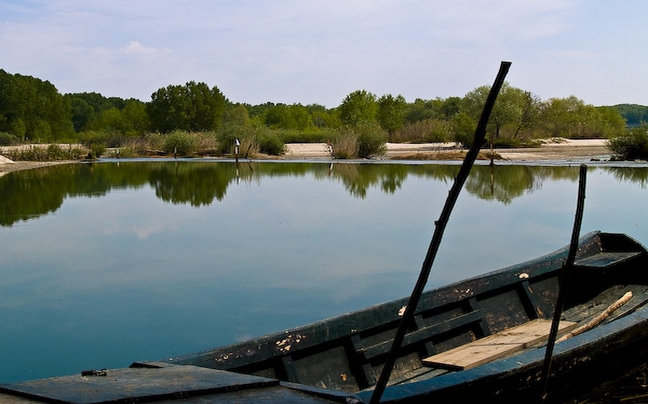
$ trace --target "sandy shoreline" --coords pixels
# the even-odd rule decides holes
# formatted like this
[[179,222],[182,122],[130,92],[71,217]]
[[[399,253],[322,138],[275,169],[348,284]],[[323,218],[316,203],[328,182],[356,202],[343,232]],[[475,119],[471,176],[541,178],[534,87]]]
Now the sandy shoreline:
[[[562,139],[558,141],[547,141],[537,148],[505,149],[496,149],[495,152],[505,161],[515,162],[542,161],[569,161],[609,160],[612,154],[607,148],[605,139],[592,139],[570,140]],[[386,154],[380,158],[384,160],[462,160],[465,150],[459,149],[452,143],[400,144],[388,143]],[[331,158],[328,146],[324,143],[300,143],[298,144],[287,144],[287,153],[279,158],[287,160],[327,160]],[[0,174],[9,172],[70,163],[69,161],[35,162],[12,161],[0,156]]]
[[[562,139],[554,141],[545,141],[539,148],[496,149],[495,153],[500,156],[503,161],[554,161],[589,160],[593,159],[606,160],[612,156],[611,151],[607,148],[605,139],[581,139],[577,140]],[[380,158],[386,160],[462,160],[465,149],[457,148],[454,143],[436,143],[414,144],[388,143],[386,154]],[[323,143],[316,144],[288,144],[286,154],[282,157],[286,159],[330,159],[330,153],[327,145]]]

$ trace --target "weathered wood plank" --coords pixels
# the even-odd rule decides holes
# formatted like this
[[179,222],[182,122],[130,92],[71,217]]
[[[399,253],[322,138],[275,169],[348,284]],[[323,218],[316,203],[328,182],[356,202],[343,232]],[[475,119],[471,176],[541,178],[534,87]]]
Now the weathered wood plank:
[[[533,344],[540,342],[548,337],[551,326],[551,320],[538,319],[500,332],[427,358],[422,360],[425,365],[456,370],[463,370],[472,368],[492,361],[514,352],[521,350]],[[563,321],[559,324],[559,332],[564,333],[576,327],[576,323]]]

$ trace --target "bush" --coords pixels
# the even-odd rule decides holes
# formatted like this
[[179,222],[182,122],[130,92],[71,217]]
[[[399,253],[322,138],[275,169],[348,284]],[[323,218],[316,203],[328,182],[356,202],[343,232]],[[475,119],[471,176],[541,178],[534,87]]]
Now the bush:
[[281,139],[285,143],[320,143],[327,142],[331,137],[331,130],[323,129],[314,129],[305,131],[276,129],[272,132],[276,132]]
[[363,158],[367,158],[385,154],[386,150],[386,145],[388,138],[387,132],[385,131],[377,124],[370,123],[358,125],[353,129],[358,135],[358,157]]
[[454,137],[454,141],[460,145],[465,148],[469,148],[472,144],[473,141],[477,123],[465,113],[458,113],[452,118],[451,122],[451,126]]
[[34,145],[12,151],[6,154],[9,159],[16,161],[44,161],[67,160],[76,160],[86,156],[87,151],[75,146],[69,145],[65,147],[55,144],[53,144],[46,147]]
[[93,144],[98,143],[107,144],[109,137],[109,133],[104,131],[87,131],[79,134],[79,142],[85,146],[88,147]]
[[185,131],[176,130],[164,136],[164,142],[162,146],[162,149],[165,153],[183,156],[191,155],[196,149],[196,137]]
[[106,148],[105,144],[101,143],[95,143],[90,145],[90,150],[87,155],[88,160],[89,159],[96,159],[101,157],[105,152]]
[[332,135],[333,157],[338,159],[359,158],[369,158],[374,156],[383,155],[386,151],[387,133],[377,124],[370,123],[368,124],[362,124],[351,126],[336,130]]
[[333,157],[336,159],[349,159],[357,157],[358,153],[358,135],[354,132],[349,130],[343,131],[338,132],[332,143],[333,153]]
[[0,146],[8,146],[13,145],[19,143],[19,138],[11,134],[4,132],[0,132]]
[[648,158],[648,125],[643,125],[641,126],[627,130],[624,135],[612,138],[607,143],[607,147],[622,158],[627,160],[642,159]]
[[427,119],[427,120],[411,123],[406,125],[400,130],[394,133],[390,137],[390,141],[402,143],[408,142],[413,143],[444,143],[449,141],[451,137],[451,125],[448,121],[432,119]]
[[266,154],[279,156],[285,154],[285,144],[275,131],[262,131],[257,137],[257,141],[259,145],[259,151]]

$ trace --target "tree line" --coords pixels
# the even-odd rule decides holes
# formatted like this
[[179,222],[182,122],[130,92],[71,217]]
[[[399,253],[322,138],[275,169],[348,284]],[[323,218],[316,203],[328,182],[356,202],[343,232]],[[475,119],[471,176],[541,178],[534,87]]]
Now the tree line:
[[[104,96],[96,92],[60,94],[53,84],[33,77],[8,73],[0,69],[0,144],[15,142],[101,142],[110,147],[117,147],[152,134],[167,140],[172,139],[176,151],[181,141],[178,132],[207,134],[214,138],[213,149],[224,154],[235,139],[249,139],[249,147],[272,154],[280,154],[285,143],[304,142],[338,142],[336,149],[343,149],[343,139],[360,158],[379,153],[385,142],[456,142],[469,145],[490,86],[479,87],[460,97],[420,99],[408,103],[403,96],[390,94],[378,96],[366,90],[357,90],[347,95],[336,108],[328,108],[322,105],[283,104],[269,102],[257,105],[230,102],[216,86],[210,87],[206,83],[190,81],[183,85],[170,85],[153,92],[149,101]],[[648,107],[627,104],[597,107],[585,103],[576,97],[541,99],[530,92],[506,84],[502,89],[492,114],[488,130],[493,143],[500,146],[531,146],[536,139],[552,137],[583,138],[610,138],[622,135],[628,126],[637,126],[648,121]]]

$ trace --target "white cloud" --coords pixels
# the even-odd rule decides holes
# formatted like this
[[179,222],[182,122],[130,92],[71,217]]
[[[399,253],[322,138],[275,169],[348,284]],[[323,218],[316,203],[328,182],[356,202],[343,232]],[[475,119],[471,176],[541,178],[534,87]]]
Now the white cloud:
[[348,93],[361,87],[377,94],[400,93],[409,99],[460,96],[480,85],[490,83],[501,59],[513,61],[509,82],[547,97],[573,94],[591,103],[604,104],[607,100],[639,102],[648,89],[644,78],[646,57],[636,50],[647,31],[636,19],[648,6],[632,2],[572,1],[459,0],[454,2],[411,0],[380,0],[308,2],[294,0],[262,1],[197,0],[179,3],[171,0],[105,1],[84,2],[77,0],[14,2],[0,0],[0,6],[10,11],[0,15],[0,53],[11,56],[0,67],[8,71],[32,75],[52,81],[62,92],[97,91],[109,96],[136,97],[146,100],[159,87],[195,80],[218,86],[232,101],[259,103],[264,101],[314,103],[336,106]]

